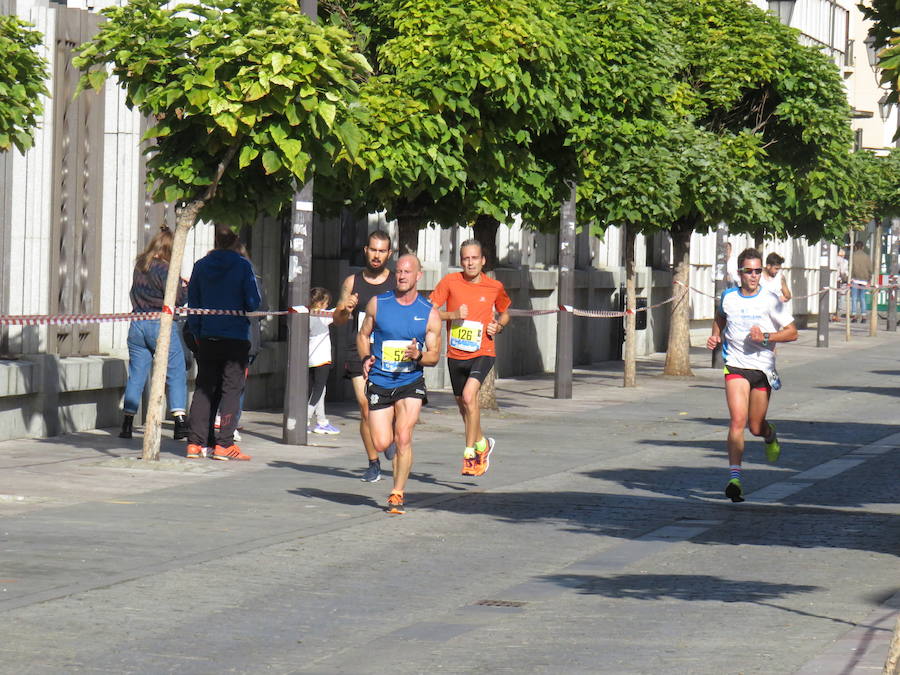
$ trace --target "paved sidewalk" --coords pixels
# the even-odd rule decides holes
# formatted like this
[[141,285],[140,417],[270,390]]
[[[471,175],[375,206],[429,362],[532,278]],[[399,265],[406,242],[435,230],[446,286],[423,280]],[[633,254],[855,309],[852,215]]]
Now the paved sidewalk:
[[461,426],[451,395],[436,391],[417,431],[409,514],[391,519],[382,513],[390,482],[363,484],[356,412],[346,405],[329,405],[329,416],[343,434],[312,439],[309,448],[280,445],[280,413],[249,412],[242,446],[255,457],[248,463],[187,460],[168,430],[159,463],[140,462],[140,438],[122,442],[111,428],[56,439],[0,442],[0,606],[7,628],[0,644],[0,672],[269,672],[362,673],[480,672],[651,673],[878,673],[900,601],[895,562],[900,546],[900,511],[895,494],[900,465],[900,430],[895,422],[900,336],[883,334],[870,339],[856,326],[850,344],[834,329],[829,349],[815,349],[815,333],[804,331],[799,343],[779,347],[779,368],[785,383],[770,408],[785,447],[782,464],[765,465],[759,441],[749,440],[746,467],[748,502],[735,506],[720,495],[728,472],[723,445],[727,422],[720,373],[708,367],[709,353],[696,349],[694,379],[661,378],[662,356],[640,361],[638,388],[622,389],[620,362],[576,371],[573,401],[554,401],[552,375],[498,382],[499,413],[487,413],[484,428],[499,439],[490,474],[479,480],[459,476]]

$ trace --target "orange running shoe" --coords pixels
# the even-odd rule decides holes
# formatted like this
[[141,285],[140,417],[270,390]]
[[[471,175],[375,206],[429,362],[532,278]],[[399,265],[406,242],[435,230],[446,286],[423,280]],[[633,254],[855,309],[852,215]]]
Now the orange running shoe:
[[207,455],[207,448],[201,446],[196,444],[187,444],[186,458],[192,459],[205,458]]
[[491,438],[487,438],[487,448],[482,452],[478,452],[476,449],[475,470],[474,476],[483,476],[487,471],[490,464],[490,456],[495,446],[495,439]]
[[227,448],[217,445],[213,451],[212,455],[212,459],[225,461],[234,460],[247,461],[251,459],[251,456],[242,453],[240,448],[235,444],[233,444]]
[[476,471],[477,459],[473,457],[474,458],[467,458],[463,457],[463,465],[461,475],[468,476],[476,476]]
[[388,499],[388,504],[387,513],[393,515],[405,514],[404,502],[404,498],[403,494],[397,493],[391,493]]

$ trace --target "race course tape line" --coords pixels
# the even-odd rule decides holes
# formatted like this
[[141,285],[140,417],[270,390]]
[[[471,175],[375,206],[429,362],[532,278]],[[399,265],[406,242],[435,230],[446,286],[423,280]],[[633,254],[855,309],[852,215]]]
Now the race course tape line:
[[[333,316],[334,310],[311,310],[301,304],[285,310],[263,311],[250,311],[180,307],[174,308],[166,306],[159,312],[102,313],[88,314],[26,315],[0,315],[0,325],[17,326],[93,324],[115,322],[151,320],[158,320],[164,313],[183,318],[190,315],[212,316],[217,315],[256,318],[294,314],[307,314],[311,316],[328,317]],[[508,314],[512,317],[533,317],[561,313],[570,313],[576,316],[588,318],[619,318],[657,308],[675,301],[679,297],[674,296],[652,305],[631,310],[618,311],[610,310],[588,310],[576,308],[570,305],[561,305],[553,309],[509,309]],[[848,285],[842,288],[826,287],[816,292],[791,298],[798,300],[816,296],[832,290],[841,293],[847,293]],[[897,284],[872,287],[857,285],[871,292],[900,288]],[[692,287],[688,287],[676,279],[675,284],[705,296],[715,299],[717,296]]]

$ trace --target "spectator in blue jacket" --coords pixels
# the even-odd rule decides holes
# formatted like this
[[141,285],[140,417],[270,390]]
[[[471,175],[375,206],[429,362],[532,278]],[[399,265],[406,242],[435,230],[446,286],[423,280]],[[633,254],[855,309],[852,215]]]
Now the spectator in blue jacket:
[[[211,458],[221,460],[250,460],[234,442],[234,433],[237,423],[240,397],[249,360],[250,340],[250,319],[241,316],[191,314],[188,318],[188,328],[197,340],[197,367],[196,388],[190,409],[187,458],[207,457],[206,445],[218,409],[221,417],[220,427],[215,432],[215,444],[211,451]],[[218,229],[215,236],[215,249],[195,263],[188,288],[188,303],[191,308],[249,311],[258,309],[261,298],[251,263],[236,250],[240,244],[238,237],[230,230]]]

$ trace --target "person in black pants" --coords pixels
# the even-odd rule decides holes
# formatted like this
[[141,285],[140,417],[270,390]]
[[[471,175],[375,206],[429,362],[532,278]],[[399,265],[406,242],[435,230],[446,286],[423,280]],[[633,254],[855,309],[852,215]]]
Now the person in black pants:
[[[190,409],[187,458],[199,458],[207,455],[205,445],[217,411],[221,416],[220,428],[215,431],[215,443],[211,455],[214,460],[251,460],[234,442],[233,436],[237,424],[241,393],[249,360],[250,340],[250,320],[242,316],[190,314],[188,318],[189,331],[197,338],[197,366],[196,388]],[[219,229],[216,233],[214,250],[195,263],[188,288],[188,303],[190,308],[255,311],[262,300],[251,263],[236,250],[241,242],[231,230]]]

